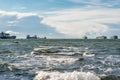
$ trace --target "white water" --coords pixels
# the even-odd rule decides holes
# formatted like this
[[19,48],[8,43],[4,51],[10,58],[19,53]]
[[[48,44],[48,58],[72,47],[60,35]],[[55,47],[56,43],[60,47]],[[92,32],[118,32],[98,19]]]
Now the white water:
[[35,76],[34,80],[100,80],[100,78],[94,74],[89,72],[76,72],[78,71],[70,72],[61,73],[59,72],[46,72],[40,71],[39,73],[38,71],[36,78]]

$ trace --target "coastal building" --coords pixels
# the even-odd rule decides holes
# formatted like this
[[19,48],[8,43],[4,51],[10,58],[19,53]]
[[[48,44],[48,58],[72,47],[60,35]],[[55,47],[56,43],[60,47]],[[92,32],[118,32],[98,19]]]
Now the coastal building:
[[26,39],[38,39],[37,35],[32,36],[28,35],[27,34]]
[[10,36],[10,34],[9,33],[1,32],[0,35],[0,39],[16,39],[16,36]]
[[110,39],[118,39],[118,36],[116,35],[112,36],[111,35]]
[[96,37],[96,39],[107,39],[107,37],[105,36],[100,36]]

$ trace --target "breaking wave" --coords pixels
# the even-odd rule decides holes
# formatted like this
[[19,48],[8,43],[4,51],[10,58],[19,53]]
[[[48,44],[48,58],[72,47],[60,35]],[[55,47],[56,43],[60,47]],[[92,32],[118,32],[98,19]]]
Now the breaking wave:
[[41,71],[39,72],[38,72],[37,76],[33,79],[36,80],[100,80],[100,78],[94,74],[89,72],[76,72],[78,71],[70,72],[61,73],[59,72],[45,72]]
[[95,53],[93,52],[88,51],[84,51],[84,52],[75,47],[63,47],[53,46],[55,47],[51,46],[47,47],[49,46],[45,47],[47,46],[42,46],[38,48],[34,48],[32,52],[31,53],[31,54],[40,55],[56,55],[69,56],[95,56]]

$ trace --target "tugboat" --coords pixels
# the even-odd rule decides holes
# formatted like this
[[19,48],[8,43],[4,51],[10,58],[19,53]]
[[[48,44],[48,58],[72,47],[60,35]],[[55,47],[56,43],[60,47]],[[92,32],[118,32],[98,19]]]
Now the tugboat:
[[1,32],[0,35],[0,39],[16,39],[16,36],[10,36],[10,34],[9,33]]

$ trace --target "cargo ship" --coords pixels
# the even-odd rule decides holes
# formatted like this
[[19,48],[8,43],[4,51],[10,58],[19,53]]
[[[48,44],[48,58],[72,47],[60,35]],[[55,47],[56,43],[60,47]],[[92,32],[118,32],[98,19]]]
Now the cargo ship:
[[0,34],[0,39],[16,39],[16,36],[12,36],[8,33],[2,32]]

